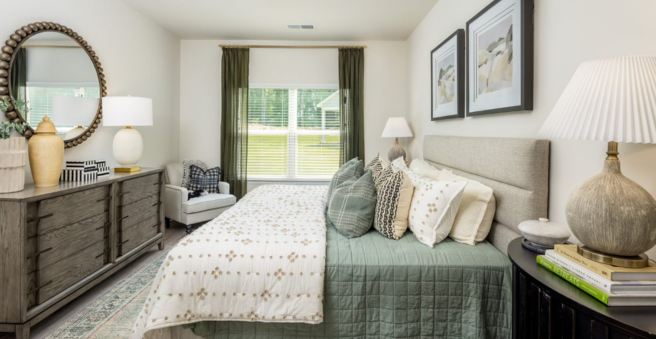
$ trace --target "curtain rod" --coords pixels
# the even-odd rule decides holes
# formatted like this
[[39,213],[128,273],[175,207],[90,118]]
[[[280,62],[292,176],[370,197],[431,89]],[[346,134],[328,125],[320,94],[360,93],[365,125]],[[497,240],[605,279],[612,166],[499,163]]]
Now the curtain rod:
[[351,48],[367,48],[367,45],[219,45],[219,47],[224,48],[263,48],[286,49],[328,49]]

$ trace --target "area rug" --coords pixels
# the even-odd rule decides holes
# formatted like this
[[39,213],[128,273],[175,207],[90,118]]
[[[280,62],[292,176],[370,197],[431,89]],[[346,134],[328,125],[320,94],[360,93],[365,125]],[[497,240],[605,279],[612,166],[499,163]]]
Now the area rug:
[[114,338],[128,338],[132,332],[132,328],[150,290],[151,283],[163,261],[167,252],[162,252],[153,260],[121,282],[96,300],[89,306],[50,334],[46,339],[81,339],[92,338],[97,339]]

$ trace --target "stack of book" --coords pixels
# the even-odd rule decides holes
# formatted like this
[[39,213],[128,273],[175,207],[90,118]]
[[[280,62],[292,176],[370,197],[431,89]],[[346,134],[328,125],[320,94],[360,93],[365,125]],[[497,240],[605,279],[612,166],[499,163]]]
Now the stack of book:
[[576,245],[556,245],[554,250],[547,250],[545,254],[537,256],[538,263],[600,301],[609,306],[656,306],[656,264],[650,261],[648,267],[642,268],[628,268],[612,266],[593,261],[578,254]]
[[66,161],[66,165],[61,174],[60,181],[90,181],[109,177],[110,168],[109,168],[104,160],[92,160],[88,161]]

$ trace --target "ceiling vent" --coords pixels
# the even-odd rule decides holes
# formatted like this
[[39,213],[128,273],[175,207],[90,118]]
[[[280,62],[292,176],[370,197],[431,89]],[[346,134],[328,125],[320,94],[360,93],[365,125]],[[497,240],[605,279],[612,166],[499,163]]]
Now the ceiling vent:
[[287,25],[289,29],[296,29],[307,30],[311,30],[315,29],[315,27],[314,25],[302,24],[291,24]]

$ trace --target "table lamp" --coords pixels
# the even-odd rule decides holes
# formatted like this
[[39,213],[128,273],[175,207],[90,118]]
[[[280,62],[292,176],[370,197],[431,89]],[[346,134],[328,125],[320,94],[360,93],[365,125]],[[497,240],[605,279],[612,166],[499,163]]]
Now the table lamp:
[[99,99],[82,97],[54,97],[52,103],[52,120],[60,126],[76,126],[65,135],[64,140],[70,140],[82,134],[86,129],[82,126],[92,124],[98,109],[99,103]]
[[152,105],[152,99],[139,97],[105,97],[102,99],[103,113],[103,126],[127,126],[116,134],[113,140],[113,156],[122,167],[116,167],[114,172],[136,172],[141,170],[141,166],[136,166],[143,153],[143,140],[141,135],[137,130],[132,128],[132,126],[153,126]]
[[400,157],[406,158],[406,153],[404,149],[400,146],[398,142],[398,138],[403,137],[413,137],[413,134],[409,127],[405,118],[401,117],[393,117],[389,118],[387,122],[381,137],[386,138],[395,138],[395,145],[389,150],[388,154],[388,158],[391,162]]
[[648,259],[644,252],[656,245],[656,201],[647,191],[621,173],[618,148],[618,142],[656,144],[656,57],[640,56],[630,56],[591,61],[581,64],[539,132],[539,137],[609,142],[604,168],[601,173],[584,182],[571,193],[566,206],[566,216],[571,231],[585,245],[578,247],[578,253],[592,260],[616,266],[640,268],[648,265]]

